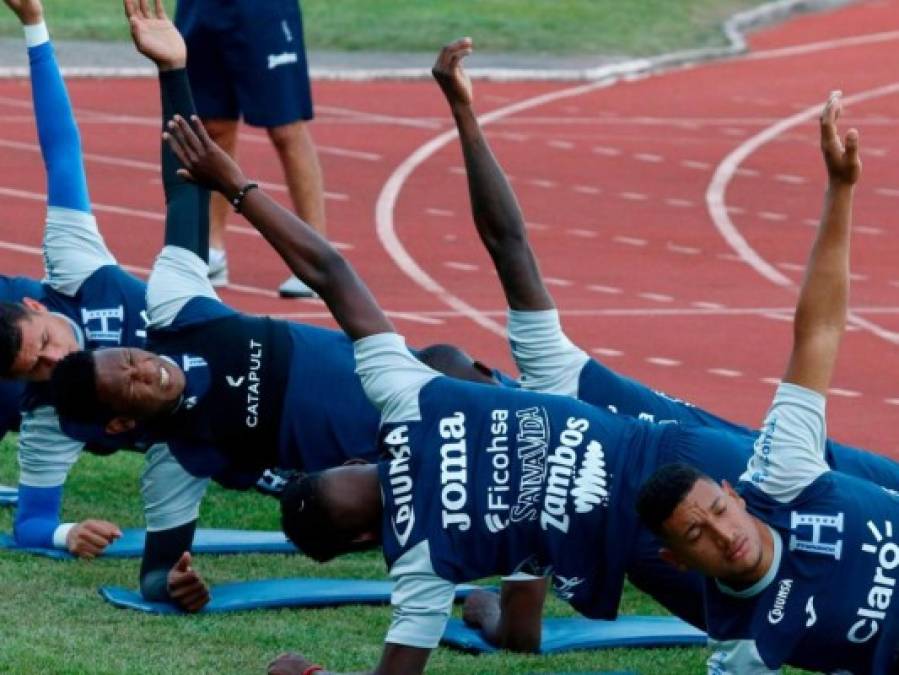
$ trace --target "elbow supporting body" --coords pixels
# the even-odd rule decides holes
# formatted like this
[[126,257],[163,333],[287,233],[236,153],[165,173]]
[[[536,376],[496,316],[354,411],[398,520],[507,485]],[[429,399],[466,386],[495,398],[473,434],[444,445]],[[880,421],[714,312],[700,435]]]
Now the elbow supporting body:
[[60,523],[59,518],[59,512],[61,504],[62,486],[45,488],[35,487],[19,484],[19,502],[14,519],[13,532],[16,543],[21,546],[34,547],[51,547],[53,543],[53,535]]

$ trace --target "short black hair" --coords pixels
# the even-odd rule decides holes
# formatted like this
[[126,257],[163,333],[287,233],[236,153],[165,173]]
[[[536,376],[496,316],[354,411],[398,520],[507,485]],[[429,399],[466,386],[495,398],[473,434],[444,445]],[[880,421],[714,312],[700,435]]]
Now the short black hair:
[[6,302],[0,302],[0,377],[10,377],[13,365],[22,345],[22,333],[20,323],[28,317],[28,310],[22,303]]
[[323,490],[323,471],[309,474],[301,474],[289,482],[280,497],[282,529],[293,544],[304,554],[320,563],[326,562],[341,554],[369,549],[377,545],[377,542],[356,543],[354,533],[347,531],[343,524],[336,520]]
[[711,478],[691,465],[683,463],[670,463],[660,467],[648,478],[639,490],[636,503],[636,509],[642,523],[656,535],[664,539],[663,524],[672,514],[676,508],[699,480],[706,480],[713,482]]
[[51,398],[60,417],[78,423],[105,423],[115,415],[111,409],[100,401],[97,392],[97,383],[94,357],[92,352],[84,350],[70,353],[57,364],[51,376],[50,383]]

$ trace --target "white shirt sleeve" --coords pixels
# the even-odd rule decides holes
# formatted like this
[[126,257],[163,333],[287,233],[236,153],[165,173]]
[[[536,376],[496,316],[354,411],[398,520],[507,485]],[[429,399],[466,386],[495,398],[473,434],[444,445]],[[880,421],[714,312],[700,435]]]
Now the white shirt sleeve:
[[754,451],[741,480],[748,481],[770,496],[782,502],[793,500],[801,491],[829,469],[825,459],[825,447],[827,434],[825,416],[825,398],[820,393],[789,383],[782,383],[778,388],[760,433],[754,444]]
[[150,327],[159,328],[169,326],[188,302],[195,297],[206,297],[217,300],[219,299],[208,278],[208,265],[194,253],[184,248],[173,246],[165,246],[154,263],[147,287],[147,309]]
[[418,397],[420,389],[440,374],[415,358],[409,351],[402,336],[396,333],[381,333],[358,340],[354,343],[356,370],[368,399],[381,413],[384,423],[420,420]]
[[581,371],[590,358],[585,352],[571,342],[562,330],[557,309],[538,311],[526,311],[508,310],[508,337],[514,360],[521,374],[521,385],[529,390],[577,397]]
[[18,457],[20,468],[20,483],[34,487],[56,487],[64,484],[68,473],[77,460],[83,447],[83,443],[72,439],[61,430],[59,419],[53,407],[44,406],[23,414],[18,447]]
[[55,290],[67,296],[75,295],[84,281],[100,267],[117,264],[116,260],[110,252],[98,230],[96,221],[93,215],[85,212],[59,207],[48,207],[47,217],[43,243],[43,248],[46,273],[46,282]]
[[152,532],[175,528],[195,520],[199,517],[199,507],[210,479],[193,477],[184,470],[171,453],[166,444],[156,444],[147,451],[145,466],[140,478],[140,486],[144,504],[147,530]]
[[721,641],[709,640],[709,644],[715,651],[707,661],[708,675],[779,675],[782,671],[768,668],[759,654],[755,642],[751,640],[741,640]]
[[422,541],[404,554],[395,562],[390,571],[390,577],[396,580],[391,599],[393,618],[385,640],[390,643],[421,648],[432,649],[437,647],[445,629],[446,624],[451,613],[455,590],[454,584],[436,575],[431,565],[428,541]]

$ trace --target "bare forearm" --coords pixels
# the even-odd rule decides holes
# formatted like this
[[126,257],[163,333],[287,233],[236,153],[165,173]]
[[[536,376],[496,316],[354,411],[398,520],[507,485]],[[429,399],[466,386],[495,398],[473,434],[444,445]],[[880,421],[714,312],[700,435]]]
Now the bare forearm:
[[466,104],[454,104],[452,110],[459,134],[465,163],[473,218],[480,237],[492,259],[499,275],[509,304],[513,309],[530,310],[549,309],[554,306],[551,297],[543,284],[537,263],[527,239],[523,215],[511,186],[484,136],[471,106]]
[[279,254],[295,274],[319,294],[345,332],[354,340],[377,333],[394,331],[393,327],[380,308],[368,289],[350,265],[332,245],[312,228],[259,190],[249,191],[242,204],[242,212]]
[[841,330],[845,322],[848,301],[849,283],[851,213],[854,187],[838,184],[828,188],[819,232],[811,253],[796,312],[796,330],[806,332],[821,329]]
[[838,184],[830,186],[826,194],[821,226],[810,256],[794,319],[794,345],[785,380],[825,394],[829,386],[846,320],[849,290],[849,262],[852,192],[852,186]]

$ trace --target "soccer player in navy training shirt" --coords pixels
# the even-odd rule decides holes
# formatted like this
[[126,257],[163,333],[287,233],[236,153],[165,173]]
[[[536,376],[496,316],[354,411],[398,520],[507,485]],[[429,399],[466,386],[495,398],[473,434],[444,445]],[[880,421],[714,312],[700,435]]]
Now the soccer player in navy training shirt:
[[91,558],[119,535],[118,527],[106,521],[87,520],[77,524],[60,524],[59,514],[63,480],[84,445],[62,434],[53,406],[49,405],[41,382],[47,379],[58,360],[77,349],[126,344],[142,344],[145,336],[144,304],[145,284],[120,268],[100,236],[90,205],[78,131],[38,0],[5,0],[23,24],[30,63],[34,112],[47,178],[47,218],[43,244],[46,276],[39,293],[0,307],[0,370],[5,375],[30,382],[25,394],[27,404],[19,440],[20,486],[14,530],[18,544],[37,546],[57,546]]
[[638,507],[642,520],[665,540],[661,555],[671,564],[696,569],[706,575],[706,610],[709,635],[716,650],[708,663],[709,674],[775,673],[786,664],[817,671],[885,674],[896,672],[899,629],[899,606],[893,604],[899,558],[895,525],[899,525],[899,495],[870,482],[831,471],[825,460],[825,400],[845,325],[848,304],[851,207],[854,188],[861,172],[857,133],[852,129],[842,142],[835,127],[841,108],[838,92],[833,93],[821,116],[822,146],[829,177],[824,213],[808,266],[795,313],[793,346],[787,370],[766,416],[761,434],[736,490],[725,482],[721,485],[688,465],[676,464],[659,469],[639,492]]
[[[661,423],[676,423],[721,431],[717,444],[711,444],[692,460],[710,475],[737,480],[751,454],[753,443],[759,432],[730,422],[683,401],[661,393],[609,369],[572,343],[563,332],[551,294],[545,285],[528,239],[523,217],[511,187],[480,128],[473,107],[473,90],[462,66],[462,58],[472,50],[472,40],[466,37],[443,48],[432,70],[453,112],[465,161],[474,221],[481,239],[493,260],[509,305],[508,322],[509,342],[525,389],[568,395],[621,414]],[[486,638],[499,645],[533,649],[539,644],[540,612],[544,598],[540,582],[503,584],[502,601],[494,594],[478,590],[466,598],[465,617],[470,624],[481,627]],[[659,541],[649,532],[643,531],[628,563],[629,580],[679,616],[704,627],[701,575],[683,572],[658,560]],[[897,479],[896,463],[882,456],[849,448],[828,439],[825,454],[830,467],[892,487]]]
[[[677,458],[693,458],[722,440],[716,430],[682,425],[652,425],[565,397],[496,388],[444,378],[412,357],[361,281],[341,256],[312,231],[248,182],[238,167],[213,145],[196,119],[191,127],[179,118],[171,142],[193,178],[239,201],[246,216],[278,250],[296,274],[317,290],[354,343],[357,365],[366,393],[382,411],[381,447],[387,459],[377,465],[340,467],[294,480],[282,498],[283,525],[300,549],[319,560],[382,542],[391,576],[395,577],[394,616],[378,672],[422,670],[430,650],[437,644],[450,609],[453,584],[492,574],[549,575],[555,590],[581,612],[593,617],[614,617],[620,595],[628,551],[635,538],[634,505],[637,487],[656,467]],[[310,663],[292,654],[275,663],[286,672],[302,672]],[[504,471],[496,471],[496,456],[505,457]]]

